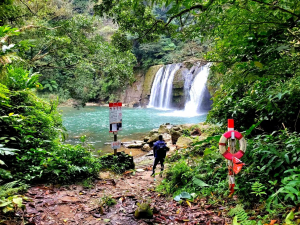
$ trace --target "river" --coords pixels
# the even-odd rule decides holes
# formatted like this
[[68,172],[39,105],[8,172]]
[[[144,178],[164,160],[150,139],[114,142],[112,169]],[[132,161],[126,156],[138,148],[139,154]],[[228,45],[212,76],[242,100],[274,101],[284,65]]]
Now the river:
[[[109,120],[109,107],[104,107],[88,106],[78,110],[71,107],[61,107],[58,109],[62,110],[63,119],[63,123],[68,133],[68,137],[65,143],[76,144],[80,143],[79,138],[81,136],[86,135],[88,143],[94,146],[96,150],[102,149],[103,153],[112,152],[112,151],[109,145],[105,145],[105,142],[109,142],[113,141],[113,134],[110,134],[108,130]],[[152,108],[129,108],[123,107],[123,124],[122,126],[123,130],[118,133],[118,140],[126,141],[135,140],[142,140],[146,133],[155,128],[158,128],[161,124],[168,123],[176,125],[178,124],[197,123],[203,122],[206,118],[206,114],[194,115],[190,117],[187,116],[186,112],[182,111],[164,110],[160,110]]]

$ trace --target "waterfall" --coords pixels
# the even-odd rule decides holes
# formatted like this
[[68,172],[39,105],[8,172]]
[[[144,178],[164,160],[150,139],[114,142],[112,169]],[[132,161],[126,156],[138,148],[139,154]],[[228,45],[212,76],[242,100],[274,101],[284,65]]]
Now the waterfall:
[[206,65],[201,67],[200,67],[198,71],[196,71],[196,75],[191,86],[189,93],[189,101],[186,102],[184,111],[187,113],[192,114],[198,113],[202,111],[206,111],[208,107],[207,106],[203,104],[205,99],[205,97],[208,91],[206,85],[207,80],[209,73],[209,64]]
[[[181,72],[184,82],[184,95],[185,99],[184,110],[180,111],[182,115],[187,116],[193,116],[197,115],[202,112],[207,112],[210,108],[212,102],[210,100],[210,95],[207,89],[206,84],[209,72],[210,63],[204,66],[200,66],[194,65],[191,69],[183,68]],[[162,109],[169,109],[172,107],[173,89],[173,82],[175,74],[181,67],[182,64],[169,64],[159,69],[156,75],[151,89],[151,93],[148,107],[154,107]]]
[[164,109],[168,109],[171,107],[172,89],[173,82],[174,76],[177,70],[180,68],[181,64],[171,64],[164,67],[160,68],[155,77],[151,90],[150,100],[149,103],[149,107],[156,107]]

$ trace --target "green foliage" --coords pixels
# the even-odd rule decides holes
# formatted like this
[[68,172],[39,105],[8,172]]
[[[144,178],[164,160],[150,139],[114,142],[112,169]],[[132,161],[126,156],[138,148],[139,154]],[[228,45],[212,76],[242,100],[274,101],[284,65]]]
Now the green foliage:
[[[18,208],[22,208],[26,207],[23,204],[23,200],[28,200],[28,198],[22,195],[17,194],[26,190],[28,186],[23,184],[18,181],[14,181],[0,186],[0,209],[1,207],[3,213],[7,213],[16,211]],[[19,186],[17,187],[14,186]]]
[[[60,115],[56,110],[57,102],[52,101],[50,103],[36,97],[34,93],[30,90],[6,91],[5,103],[1,102],[0,115],[0,128],[1,132],[0,143],[1,147],[0,152],[5,155],[5,164],[8,166],[8,170],[0,169],[1,179],[5,180],[13,178],[22,180],[28,183],[39,182],[46,182],[48,181],[65,183],[83,179],[92,176],[96,176],[99,171],[102,167],[98,159],[93,156],[84,146],[79,145],[75,146],[59,144],[59,139],[64,131]],[[4,157],[0,157],[1,161]]]
[[116,204],[117,203],[115,199],[110,196],[106,195],[104,195],[100,200],[100,205],[103,206],[111,206]]
[[231,86],[225,86],[226,84],[216,92],[212,109],[209,113],[208,120],[212,122],[220,122],[226,125],[226,118],[235,118],[235,125],[244,129],[259,121],[264,120],[260,125],[260,128],[268,132],[282,128],[282,122],[288,129],[297,130],[300,123],[297,120],[299,112],[297,106],[296,106],[300,99],[299,91],[300,83],[300,77],[294,77],[284,81],[279,78],[275,79],[258,78],[253,82],[241,82],[238,84],[234,84]]
[[40,74],[36,73],[31,74],[30,71],[27,71],[20,67],[18,67],[8,66],[7,69],[7,87],[11,90],[22,90],[28,88],[33,88],[37,87],[38,88],[40,84],[39,85],[38,81]]
[[262,184],[258,182],[254,182],[256,183],[252,184],[252,191],[251,193],[256,195],[257,196],[261,197],[263,195],[267,193],[263,190],[265,190],[265,186]]
[[126,34],[122,33],[120,32],[122,31],[117,31],[112,35],[112,39],[111,44],[116,47],[116,48],[122,52],[130,51],[132,48],[132,42],[127,38]]
[[182,135],[186,137],[190,137],[191,136],[190,131],[189,129],[185,129],[182,131]]
[[43,80],[42,85],[43,83],[43,89],[47,89],[51,92],[57,91],[58,87],[57,82],[54,80]]
[[[241,160],[247,164],[238,175],[235,176],[236,181],[235,192],[246,207],[250,207],[255,203],[261,203],[266,202],[265,208],[271,215],[275,215],[284,208],[282,201],[286,204],[293,205],[299,204],[299,170],[297,167],[299,159],[300,139],[299,134],[295,132],[291,133],[286,130],[275,132],[271,134],[259,135],[247,139],[247,151]],[[223,198],[229,194],[227,178],[228,171],[226,163],[216,147],[221,136],[217,135],[208,138],[203,141],[195,143],[193,148],[183,151],[179,154],[175,151],[168,160],[171,164],[165,173],[166,177],[156,190],[169,194],[175,195],[184,191],[204,196],[210,196],[212,192],[215,196]],[[251,131],[258,123],[245,132],[249,135]]]
[[[238,205],[234,208],[230,209],[230,212],[229,210],[228,215],[232,217],[236,217],[236,221],[243,224],[251,224],[253,223],[247,223],[248,217],[248,216],[244,209],[242,205]],[[255,221],[251,221],[255,223],[254,224],[256,224]]]
[[134,169],[135,166],[133,161],[133,157],[123,152],[118,152],[118,154],[116,156],[112,154],[108,154],[101,157],[100,157],[99,161],[101,162],[103,168],[109,169],[116,173],[122,173],[130,169]]
[[59,144],[48,150],[40,148],[35,149],[31,148],[18,157],[15,163],[12,163],[14,170],[13,174],[15,178],[21,179],[27,182],[42,182],[50,181],[54,183],[68,183],[82,180],[88,177],[97,176],[102,166],[98,159],[93,156],[91,152],[87,151],[82,145],[75,145],[77,146],[63,144]]

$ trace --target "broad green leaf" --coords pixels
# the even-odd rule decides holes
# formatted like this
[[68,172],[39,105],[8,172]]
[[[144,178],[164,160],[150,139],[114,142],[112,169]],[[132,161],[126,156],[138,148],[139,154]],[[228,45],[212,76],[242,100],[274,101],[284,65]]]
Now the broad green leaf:
[[239,225],[241,224],[237,222],[237,217],[236,215],[233,219],[233,221],[232,225]]
[[182,192],[180,195],[181,198],[186,199],[191,199],[191,195],[187,192]]
[[201,180],[195,177],[193,178],[193,182],[197,185],[201,187],[204,187],[211,186],[207,184]]
[[263,68],[263,64],[257,61],[255,61],[254,64],[255,66],[261,69]]
[[22,207],[22,198],[20,197],[15,197],[14,199],[13,197],[13,201],[18,207]]
[[294,224],[292,220],[294,219],[294,213],[292,210],[287,216],[285,219],[286,224],[289,225],[290,225]]
[[0,207],[4,207],[12,203],[9,201],[7,201],[2,203],[1,202]]

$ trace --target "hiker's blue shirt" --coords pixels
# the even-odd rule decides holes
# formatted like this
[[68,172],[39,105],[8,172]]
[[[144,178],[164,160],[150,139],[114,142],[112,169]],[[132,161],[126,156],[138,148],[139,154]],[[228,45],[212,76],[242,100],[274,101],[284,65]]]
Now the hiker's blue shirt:
[[165,141],[161,140],[163,141],[158,140],[160,141],[156,141],[154,144],[153,150],[154,154],[154,157],[165,158],[166,156],[167,147]]

